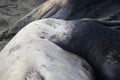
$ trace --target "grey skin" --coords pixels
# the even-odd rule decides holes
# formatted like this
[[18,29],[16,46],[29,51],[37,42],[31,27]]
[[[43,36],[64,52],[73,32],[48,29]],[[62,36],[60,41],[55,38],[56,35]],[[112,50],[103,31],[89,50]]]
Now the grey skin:
[[83,57],[90,63],[94,70],[97,80],[120,80],[120,31],[116,29],[112,29],[93,21],[89,20],[75,20],[73,21],[69,21],[65,26],[61,26],[61,28],[60,28],[52,35],[51,36],[49,40],[53,42],[62,48],[68,51],[76,53],[78,55]]
[[96,19],[88,18],[84,18],[80,20],[87,20],[95,22],[106,26],[119,26],[120,25],[120,21],[106,21],[103,19]]
[[86,62],[86,60],[81,57],[75,55],[75,54],[64,50],[47,39],[48,38],[56,31],[56,28],[59,28],[61,24],[61,26],[66,24],[68,22],[66,21],[50,19],[45,19],[47,20],[41,20],[35,21],[29,24],[17,33],[13,38],[4,48],[0,53],[0,80],[95,80],[94,77],[93,72],[90,65]]

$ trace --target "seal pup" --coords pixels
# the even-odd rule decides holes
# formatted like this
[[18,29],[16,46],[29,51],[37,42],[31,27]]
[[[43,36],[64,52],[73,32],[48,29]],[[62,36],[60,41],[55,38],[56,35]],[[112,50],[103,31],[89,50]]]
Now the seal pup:
[[[59,24],[66,24],[66,22],[61,20],[59,21],[58,19],[57,21],[53,19],[54,20],[45,19],[47,20],[41,20],[35,21],[29,24],[21,30],[16,35],[4,48],[1,52],[0,55],[0,79],[3,80],[94,80],[94,77],[93,72],[89,64],[82,58],[75,55],[75,54],[64,50],[47,39],[48,37],[49,39],[50,35],[54,34],[56,30],[56,26],[59,26]],[[55,22],[55,23],[52,22],[56,21]]]

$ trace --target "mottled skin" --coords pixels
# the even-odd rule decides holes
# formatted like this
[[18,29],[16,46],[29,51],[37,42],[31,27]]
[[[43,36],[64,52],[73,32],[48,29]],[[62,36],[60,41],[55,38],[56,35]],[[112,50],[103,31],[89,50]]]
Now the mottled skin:
[[[61,24],[61,26],[65,24],[66,24],[66,22],[61,20],[53,20],[49,19],[47,20],[41,20],[35,21],[31,23],[18,32],[13,38],[4,48],[0,53],[0,80],[94,80],[93,72],[89,64],[82,58],[74,54],[64,50],[47,39],[48,38],[55,32],[58,27],[59,29]],[[55,23],[55,24],[53,23],[54,21]]]
[[70,21],[64,26],[63,26],[56,31],[57,32],[53,34],[49,40],[53,42],[61,47],[66,50],[72,52],[76,53],[76,54],[81,56],[85,58],[92,66],[95,72],[97,79],[98,80],[120,80],[120,48],[120,31],[119,31],[115,29],[108,28],[105,26],[97,23],[90,20],[73,20],[75,21]]

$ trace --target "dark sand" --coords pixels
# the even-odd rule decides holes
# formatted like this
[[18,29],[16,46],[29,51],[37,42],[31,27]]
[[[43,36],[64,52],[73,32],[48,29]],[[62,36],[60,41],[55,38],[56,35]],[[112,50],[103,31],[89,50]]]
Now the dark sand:
[[[12,25],[18,20],[25,15],[31,11],[39,5],[45,1],[46,0],[1,0],[0,3],[0,34],[5,30],[9,28],[10,26],[11,28],[11,24]],[[9,40],[9,38],[7,41],[7,39],[3,41],[0,41],[0,51],[4,46]]]

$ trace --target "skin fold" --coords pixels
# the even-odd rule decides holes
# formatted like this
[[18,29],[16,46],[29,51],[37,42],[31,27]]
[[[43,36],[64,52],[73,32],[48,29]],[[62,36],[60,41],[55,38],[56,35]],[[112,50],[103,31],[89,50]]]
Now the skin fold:
[[62,48],[68,51],[76,53],[78,55],[83,57],[90,63],[94,70],[97,80],[120,80],[119,73],[120,75],[120,48],[119,50],[120,44],[120,34],[119,30],[115,29],[112,29],[105,26],[97,23],[90,20],[74,20],[72,21],[68,21],[66,25],[64,25],[57,29],[55,33],[54,34],[50,36],[49,40],[56,44]]

